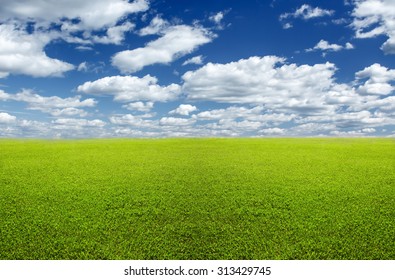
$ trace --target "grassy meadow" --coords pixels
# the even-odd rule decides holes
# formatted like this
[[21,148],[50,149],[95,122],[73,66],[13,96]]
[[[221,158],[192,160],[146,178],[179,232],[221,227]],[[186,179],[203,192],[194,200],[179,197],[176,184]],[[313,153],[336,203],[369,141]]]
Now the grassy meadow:
[[395,141],[391,139],[126,139],[108,140],[71,140],[67,141],[25,140],[0,140],[0,259],[395,259]]

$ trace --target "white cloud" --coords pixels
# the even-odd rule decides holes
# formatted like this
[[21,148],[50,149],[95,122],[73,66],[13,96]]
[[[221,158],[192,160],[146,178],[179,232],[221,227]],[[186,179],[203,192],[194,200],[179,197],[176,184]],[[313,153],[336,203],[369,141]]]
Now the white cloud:
[[196,120],[192,119],[176,118],[172,117],[164,117],[160,119],[159,124],[163,126],[187,126],[192,125],[195,121]]
[[143,102],[139,101],[139,102],[130,103],[122,106],[124,108],[128,110],[133,111],[148,112],[152,110],[154,106],[154,102]]
[[83,62],[81,63],[80,63],[77,69],[77,71],[83,72],[87,72],[88,70],[88,66],[87,62]]
[[183,90],[186,94],[188,99],[195,100],[208,100],[217,102],[232,103],[241,103],[264,104],[273,109],[302,110],[306,112],[317,111],[330,108],[330,106],[324,106],[323,96],[333,86],[333,76],[336,69],[332,63],[318,64],[312,66],[308,65],[284,64],[285,60],[281,58],[273,56],[267,56],[265,57],[253,57],[226,64],[217,64],[209,63],[195,71],[190,71],[186,73],[182,77],[184,81]]
[[183,90],[188,100],[211,101],[219,103],[241,103],[255,105],[253,108],[233,106],[223,109],[218,109],[200,112],[191,116],[199,123],[207,123],[202,126],[208,131],[228,131],[235,135],[248,135],[254,131],[263,135],[274,134],[281,124],[288,128],[281,127],[283,135],[327,135],[332,131],[346,131],[353,127],[353,131],[395,124],[394,97],[390,96],[384,98],[380,96],[389,93],[384,91],[377,92],[373,90],[384,84],[392,87],[390,83],[394,80],[394,71],[378,65],[373,65],[356,73],[356,80],[349,84],[339,84],[335,82],[334,75],[336,67],[330,63],[311,65],[304,65],[286,64],[284,59],[277,57],[253,57],[226,64],[208,64],[195,71],[188,71],[183,77],[184,81]]
[[265,134],[266,135],[281,135],[285,134],[286,130],[284,129],[278,128],[274,127],[276,128],[273,128],[263,129],[258,132]]
[[345,49],[350,50],[355,48],[354,45],[353,45],[349,42],[347,42],[345,46]]
[[164,30],[166,30],[169,26],[170,25],[168,21],[164,20],[159,16],[156,16],[156,17],[152,19],[149,25],[141,29],[138,33],[140,36],[153,35],[158,34],[162,34]]
[[74,115],[85,116],[88,114],[83,110],[76,108],[91,107],[96,107],[97,101],[91,98],[83,100],[81,100],[81,96],[77,96],[73,97],[63,98],[56,96],[45,97],[37,94],[29,90],[23,90],[22,92],[14,94],[10,94],[0,91],[0,101],[13,101],[24,102],[28,104],[27,109],[36,110],[56,116],[65,115],[70,116]]
[[140,78],[133,76],[116,76],[106,77],[92,82],[90,81],[78,86],[77,90],[86,94],[103,95],[107,95],[114,96],[114,100],[119,102],[142,101],[158,101],[163,102],[176,99],[181,92],[180,86],[176,84],[172,84],[168,86],[163,87],[157,84],[157,78],[147,75],[142,78]]
[[347,42],[345,46],[343,46],[336,44],[331,44],[328,42],[324,40],[320,40],[313,48],[306,49],[306,51],[313,51],[317,50],[324,51],[332,51],[336,52],[341,50],[344,49],[353,49],[354,47],[351,43]]
[[389,39],[382,45],[381,49],[387,54],[395,54],[395,1],[391,0],[354,0],[355,7],[352,14],[354,18],[352,25],[355,31],[356,38],[371,38],[380,35],[386,35]]
[[0,123],[12,123],[16,121],[16,117],[7,113],[4,113],[0,112]]
[[287,23],[283,24],[283,29],[290,29],[294,26],[290,23]]
[[33,20],[43,24],[67,22],[70,20],[79,20],[80,22],[76,24],[75,28],[79,30],[96,30],[116,26],[119,21],[129,14],[147,11],[150,3],[146,0],[137,0],[132,2],[121,0],[86,0],[82,1],[78,0],[44,0],[40,1],[22,0],[2,0],[0,8],[0,16],[4,19],[12,18],[27,22]]
[[136,115],[128,114],[124,115],[119,115],[111,116],[109,121],[113,124],[123,126],[130,126],[142,128],[157,128],[158,125],[158,121],[148,119],[146,119],[151,117],[151,115]]
[[179,107],[174,110],[170,111],[169,114],[177,114],[187,116],[191,113],[198,110],[197,107],[189,104],[180,104]]
[[124,41],[125,37],[125,33],[134,29],[135,25],[129,22],[126,22],[121,25],[111,27],[107,29],[106,36],[100,36],[94,35],[90,37],[90,40],[95,43],[108,44],[114,44],[119,45]]
[[56,38],[57,36],[51,33],[43,33],[29,34],[24,30],[13,24],[0,24],[0,77],[4,77],[10,74],[20,74],[29,75],[35,77],[62,76],[65,72],[75,69],[72,64],[48,57],[44,51],[45,46],[52,40]]
[[[300,18],[305,20],[309,20],[313,18],[317,18],[326,16],[330,16],[334,14],[334,10],[328,10],[317,7],[314,8],[307,4],[304,4],[294,12],[292,13],[285,13],[280,15],[279,20],[283,21],[290,18]],[[284,23],[283,26],[284,29],[288,29],[292,27],[293,26],[289,23]]]
[[214,37],[214,35],[204,28],[200,27],[194,27],[183,25],[167,27],[163,32],[163,36],[156,40],[150,42],[144,47],[120,52],[114,55],[112,59],[112,64],[124,73],[131,73],[136,72],[142,69],[146,66],[154,64],[167,64],[183,56],[193,52],[198,46],[211,42]]
[[[146,11],[150,6],[147,0],[137,0],[133,2],[121,0],[88,0],[84,1],[74,0],[44,0],[40,1],[18,0],[3,0],[0,7],[0,79],[12,74],[21,74],[36,77],[45,77],[52,76],[61,77],[66,72],[75,68],[72,64],[53,58],[48,57],[45,51],[45,47],[54,40],[61,39],[71,43],[86,44],[100,43],[107,44],[120,44],[124,39],[126,32],[135,28],[133,23],[121,21],[129,14]],[[106,36],[98,36],[96,32],[106,32]],[[59,26],[59,30],[52,27]]]
[[80,128],[81,127],[102,127],[106,125],[104,121],[96,119],[92,120],[82,119],[62,118],[52,121],[52,122],[55,126],[56,129]]
[[107,123],[99,119],[88,120],[88,119],[62,118],[54,120],[49,124],[46,125],[49,126],[49,130],[45,130],[38,133],[42,134],[46,133],[49,137],[56,138],[75,138],[98,137],[109,137],[110,135],[105,128]]
[[203,64],[203,58],[201,54],[200,56],[196,56],[191,58],[187,60],[182,64],[183,66],[187,65],[192,64],[200,65]]
[[210,20],[217,24],[221,24],[222,19],[223,21],[224,16],[224,12],[220,11],[222,12],[219,12],[216,14],[209,17]]
[[395,70],[389,70],[388,68],[384,67],[376,63],[356,73],[357,80],[368,79],[365,83],[358,88],[358,92],[362,94],[385,95],[391,94],[395,89],[395,87],[391,85],[390,81],[395,81]]

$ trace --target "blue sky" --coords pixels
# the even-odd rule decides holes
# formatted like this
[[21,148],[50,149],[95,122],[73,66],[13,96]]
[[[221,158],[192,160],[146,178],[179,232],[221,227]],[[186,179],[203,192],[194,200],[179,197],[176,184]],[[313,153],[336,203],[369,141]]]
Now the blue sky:
[[199,1],[195,0],[84,0],[2,0],[0,7],[0,137],[30,138],[151,137],[344,137],[395,137],[395,0],[350,0],[322,1],[248,0],[244,1],[228,0]]

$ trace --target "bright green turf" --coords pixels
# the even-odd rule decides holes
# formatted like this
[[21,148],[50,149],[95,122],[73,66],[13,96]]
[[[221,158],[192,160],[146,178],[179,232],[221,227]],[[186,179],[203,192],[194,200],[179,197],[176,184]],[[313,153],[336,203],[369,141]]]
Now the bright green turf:
[[0,259],[395,259],[395,141],[389,139],[163,139],[159,140],[112,140],[40,141],[0,140]]

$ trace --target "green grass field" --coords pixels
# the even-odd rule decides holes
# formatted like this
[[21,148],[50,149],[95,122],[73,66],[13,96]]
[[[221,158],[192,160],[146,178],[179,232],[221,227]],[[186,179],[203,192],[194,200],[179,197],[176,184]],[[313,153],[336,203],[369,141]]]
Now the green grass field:
[[147,140],[82,140],[76,141],[0,140],[0,259],[395,259],[395,141],[391,139],[153,139]]

